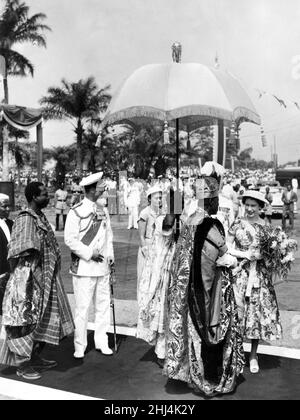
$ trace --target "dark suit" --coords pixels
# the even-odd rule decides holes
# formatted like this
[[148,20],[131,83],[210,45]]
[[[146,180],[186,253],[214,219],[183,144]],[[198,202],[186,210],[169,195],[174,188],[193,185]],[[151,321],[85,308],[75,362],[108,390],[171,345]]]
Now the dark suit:
[[[5,273],[9,272],[9,265],[7,260],[8,252],[8,242],[6,236],[1,227],[0,228],[0,276]],[[8,219],[5,221],[11,233],[12,230],[13,222],[13,221],[12,221]]]

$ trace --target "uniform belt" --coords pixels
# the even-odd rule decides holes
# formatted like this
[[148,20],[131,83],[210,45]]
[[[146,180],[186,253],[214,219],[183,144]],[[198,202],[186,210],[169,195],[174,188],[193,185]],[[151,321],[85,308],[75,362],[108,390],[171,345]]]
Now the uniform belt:
[[59,199],[56,201],[65,202],[68,200],[63,200]]

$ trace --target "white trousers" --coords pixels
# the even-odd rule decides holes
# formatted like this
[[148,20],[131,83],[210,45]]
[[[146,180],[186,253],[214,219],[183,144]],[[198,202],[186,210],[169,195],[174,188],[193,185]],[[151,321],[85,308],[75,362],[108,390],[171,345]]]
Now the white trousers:
[[92,302],[94,299],[95,317],[95,331],[94,338],[96,350],[100,348],[108,345],[108,338],[107,334],[110,324],[110,291],[109,276],[101,277],[85,277],[73,276],[73,282],[75,301],[75,332],[74,341],[75,351],[83,355],[87,347],[87,333],[89,310]]
[[128,207],[129,211],[129,215],[128,228],[138,228],[138,220],[139,216],[138,211],[139,213],[139,207],[137,206],[133,207]]

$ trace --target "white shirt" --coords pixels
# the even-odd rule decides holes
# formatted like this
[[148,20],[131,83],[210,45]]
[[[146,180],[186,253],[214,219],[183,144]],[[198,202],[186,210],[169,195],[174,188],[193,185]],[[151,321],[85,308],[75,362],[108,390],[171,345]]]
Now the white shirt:
[[[113,235],[111,227],[109,215],[105,208],[105,215],[100,228],[96,236],[93,240],[90,245],[84,245],[81,241],[87,232],[90,224],[97,211],[97,207],[95,203],[86,198],[81,203],[69,212],[66,223],[65,230],[65,242],[72,252],[77,255],[80,259],[77,276],[84,277],[101,277],[109,274],[108,258],[114,259],[113,242]],[[100,263],[93,261],[92,259],[94,248],[104,257],[104,261]]]
[[298,181],[295,177],[292,181],[293,190],[296,191],[298,190]]
[[5,221],[4,219],[0,219],[0,227],[3,231],[6,237],[8,242],[10,242],[11,236],[8,226]]
[[127,192],[127,197],[126,204],[127,202],[127,207],[137,207],[140,205],[141,197],[140,189],[138,184],[136,183],[132,184],[134,185],[129,185]]

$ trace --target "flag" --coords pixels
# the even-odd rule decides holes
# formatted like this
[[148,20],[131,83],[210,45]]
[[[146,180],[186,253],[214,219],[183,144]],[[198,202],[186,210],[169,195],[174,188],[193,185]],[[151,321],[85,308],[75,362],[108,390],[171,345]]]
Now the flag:
[[267,92],[259,90],[260,89],[256,89],[259,95],[259,99],[263,98],[262,97],[262,96],[267,94]]
[[0,77],[1,75],[4,79],[6,75],[6,61],[4,57],[0,55]]
[[281,99],[274,95],[272,95],[279,103],[279,104],[285,108],[287,108],[287,106],[285,102]]
[[300,110],[300,107],[298,103],[296,102],[294,102],[295,106]]
[[216,53],[215,60],[215,68],[218,69],[220,68],[219,57],[218,58],[218,53]]

